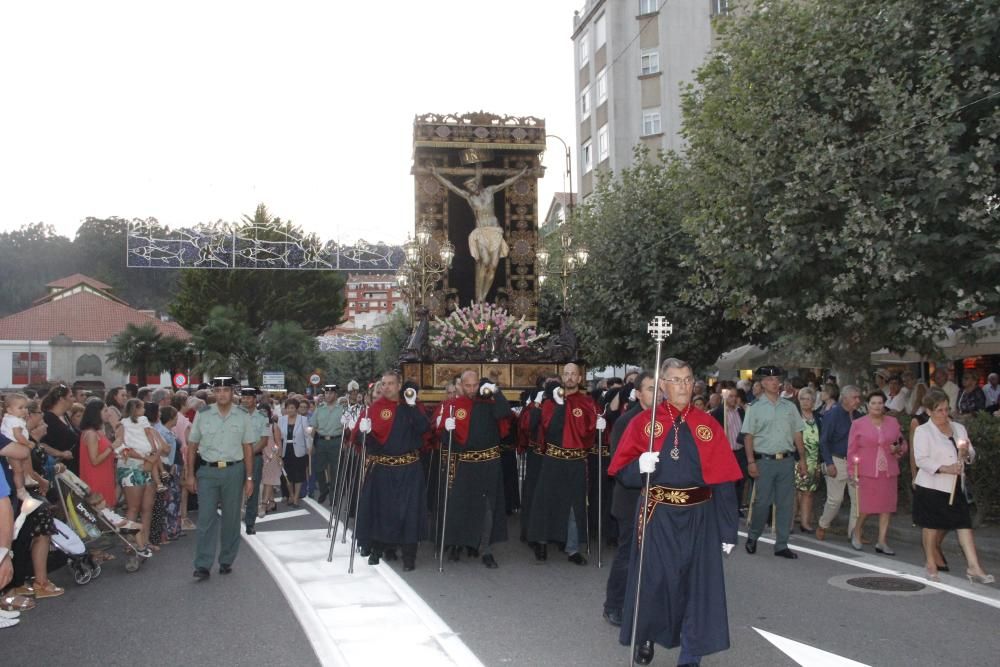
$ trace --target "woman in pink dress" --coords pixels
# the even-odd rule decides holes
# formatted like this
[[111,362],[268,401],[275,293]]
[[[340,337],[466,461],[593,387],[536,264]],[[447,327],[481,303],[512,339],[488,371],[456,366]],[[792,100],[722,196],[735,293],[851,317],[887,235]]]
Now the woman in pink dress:
[[851,541],[854,549],[861,550],[864,521],[868,515],[879,514],[878,540],[875,548],[876,552],[891,556],[896,554],[887,544],[887,536],[891,515],[897,511],[897,486],[900,473],[898,459],[907,452],[907,444],[901,436],[900,426],[895,418],[886,414],[884,393],[876,390],[867,396],[867,415],[854,421],[850,430],[847,456],[848,474],[852,483],[858,485],[859,514]]

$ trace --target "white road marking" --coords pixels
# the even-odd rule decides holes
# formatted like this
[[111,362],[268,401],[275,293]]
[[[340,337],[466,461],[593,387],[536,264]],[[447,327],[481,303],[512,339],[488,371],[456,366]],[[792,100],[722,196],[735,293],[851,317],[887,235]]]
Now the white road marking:
[[286,512],[269,514],[262,518],[258,517],[255,524],[257,524],[289,518],[301,516],[306,516],[310,514],[307,510],[301,509]]
[[793,660],[804,667],[869,667],[864,664],[778,635],[754,627],[753,629]]
[[[796,552],[810,555],[881,574],[899,577],[933,587],[954,595],[995,608],[1000,609],[1000,599],[987,596],[948,584],[941,582],[928,581],[923,573],[923,568],[914,567],[918,574],[897,569],[888,568],[861,560],[848,558],[791,543],[789,547]],[[774,539],[761,536],[757,541],[763,543],[774,544]],[[739,535],[744,538],[748,537],[746,532],[740,531]],[[983,585],[983,590],[995,590]],[[942,572],[942,577],[948,576]]]

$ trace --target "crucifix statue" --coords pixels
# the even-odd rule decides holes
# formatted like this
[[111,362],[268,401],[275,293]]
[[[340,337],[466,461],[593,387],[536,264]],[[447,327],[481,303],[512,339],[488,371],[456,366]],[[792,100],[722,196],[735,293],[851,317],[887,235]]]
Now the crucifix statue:
[[470,252],[476,263],[475,282],[475,302],[484,302],[493,283],[500,258],[505,257],[509,254],[509,248],[503,237],[503,230],[499,225],[494,206],[494,194],[514,184],[529,171],[527,165],[518,173],[497,185],[483,187],[481,174],[478,169],[475,177],[467,179],[463,184],[466,189],[461,189],[439,174],[433,164],[430,168],[430,173],[449,190],[465,200],[473,211],[476,227],[470,234],[468,239]]

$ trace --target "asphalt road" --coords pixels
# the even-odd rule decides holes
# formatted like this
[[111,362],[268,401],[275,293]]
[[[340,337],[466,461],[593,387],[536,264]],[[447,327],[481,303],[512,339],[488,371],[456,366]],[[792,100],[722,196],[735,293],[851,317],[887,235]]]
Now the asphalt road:
[[[192,535],[164,548],[136,574],[126,574],[122,558],[107,564],[103,576],[85,587],[73,584],[66,568],[52,574],[54,580],[68,589],[62,598],[40,601],[17,628],[2,631],[4,664],[147,665],[315,665],[319,662],[283,595],[250,548],[242,547],[233,574],[198,584],[191,577]],[[865,564],[921,575],[921,557],[916,546],[895,543],[899,556],[892,559],[851,550],[841,536],[822,543],[798,534],[792,544],[840,558],[836,561],[805,553],[796,561],[773,558],[770,545],[761,542],[757,555],[746,555],[741,544],[725,564],[732,649],[704,659],[704,665],[778,666],[798,664],[757,632],[756,628],[869,665],[997,665],[995,634],[1000,620],[1000,587],[975,585],[944,575],[944,584],[991,599],[995,606],[930,587],[913,593],[875,593],[846,584],[847,579],[877,575],[854,564]],[[547,563],[537,564],[528,548],[515,539],[494,550],[501,568],[489,571],[476,559],[465,558],[439,574],[431,545],[421,545],[415,572],[401,573],[401,562],[389,563],[486,665],[628,665],[627,649],[617,644],[618,631],[600,617],[611,550],[605,550],[605,567],[577,566],[551,550]],[[310,510],[309,515],[260,524],[259,531],[298,531],[322,527],[325,523]],[[654,665],[675,665],[678,651],[658,648]],[[945,550],[956,574],[964,570],[963,561],[952,541]],[[986,559],[986,570],[1000,573],[1000,563]],[[510,535],[518,535],[517,516],[510,518]],[[369,567],[359,558],[357,567]]]

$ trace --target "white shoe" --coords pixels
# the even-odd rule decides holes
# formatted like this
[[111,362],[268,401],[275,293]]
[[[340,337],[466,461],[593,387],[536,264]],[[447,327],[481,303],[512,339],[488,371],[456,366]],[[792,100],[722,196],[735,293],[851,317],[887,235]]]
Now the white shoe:
[[99,511],[103,517],[113,524],[116,525],[126,520],[125,518],[115,512],[109,507],[106,507]]
[[30,496],[28,498],[22,501],[20,511],[14,525],[13,539],[17,538],[18,534],[26,519],[30,514],[43,505],[43,501]]
[[13,611],[8,611],[0,609],[0,619],[6,619],[11,620],[19,618],[20,612],[15,610]]
[[15,618],[14,619],[4,618],[0,617],[0,629],[9,628],[15,626],[19,623],[19,619]]

